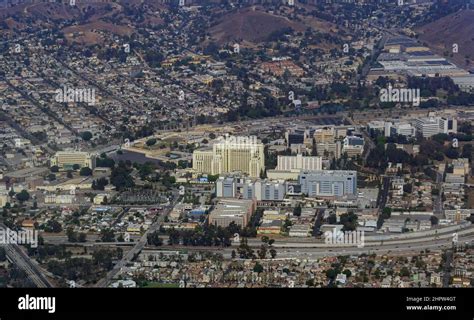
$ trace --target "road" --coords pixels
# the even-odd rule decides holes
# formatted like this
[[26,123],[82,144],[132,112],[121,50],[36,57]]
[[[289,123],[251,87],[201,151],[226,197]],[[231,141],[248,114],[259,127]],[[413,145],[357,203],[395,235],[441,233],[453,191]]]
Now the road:
[[389,176],[385,176],[384,175],[382,184],[382,188],[380,191],[379,196],[377,200],[377,208],[378,206],[380,212],[384,209],[387,201],[390,189],[390,183],[391,179]]
[[442,216],[443,212],[442,199],[442,187],[443,177],[443,173],[437,171],[436,174],[437,175],[436,180],[436,187],[439,191],[438,195],[436,195],[434,202],[434,208],[433,213],[438,216]]

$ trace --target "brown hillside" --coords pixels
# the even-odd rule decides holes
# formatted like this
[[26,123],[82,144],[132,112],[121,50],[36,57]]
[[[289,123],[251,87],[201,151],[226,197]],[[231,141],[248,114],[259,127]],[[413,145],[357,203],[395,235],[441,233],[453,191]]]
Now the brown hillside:
[[[462,10],[458,12],[447,16],[426,25],[416,30],[417,31],[422,42],[426,42],[435,52],[442,55],[447,51],[451,54],[453,44],[458,44],[459,52],[451,57],[447,57],[460,67],[467,68],[474,68],[474,10]],[[466,65],[466,56],[470,56],[470,63]]]
[[210,33],[213,39],[219,43],[223,43],[241,39],[254,43],[264,41],[274,32],[289,27],[297,31],[305,31],[305,26],[301,23],[291,21],[286,18],[250,8],[247,8],[238,12],[227,15],[220,19],[216,25],[210,28]]

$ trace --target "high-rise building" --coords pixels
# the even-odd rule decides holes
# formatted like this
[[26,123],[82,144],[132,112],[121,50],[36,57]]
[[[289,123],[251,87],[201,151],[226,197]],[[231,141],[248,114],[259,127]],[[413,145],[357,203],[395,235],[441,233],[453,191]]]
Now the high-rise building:
[[285,156],[279,155],[277,159],[277,166],[274,170],[291,170],[295,169],[314,170],[322,170],[322,158],[315,156],[304,156],[301,154],[294,156]]
[[318,196],[339,197],[347,195],[357,195],[357,171],[349,171],[341,170],[333,171],[325,170],[323,171],[302,171],[299,177],[299,182],[301,186],[301,192],[310,196]]
[[81,168],[83,167],[87,167],[91,169],[95,168],[96,159],[96,155],[85,152],[77,151],[60,151],[55,154],[50,160],[51,166],[58,166],[60,170],[72,170],[75,165],[77,165]]
[[262,143],[257,141],[256,137],[221,137],[218,142],[213,145],[213,151],[194,151],[193,156],[193,169],[197,172],[202,173],[206,173],[214,175],[224,173],[239,172],[244,173],[252,177],[258,177],[265,168],[264,147]]

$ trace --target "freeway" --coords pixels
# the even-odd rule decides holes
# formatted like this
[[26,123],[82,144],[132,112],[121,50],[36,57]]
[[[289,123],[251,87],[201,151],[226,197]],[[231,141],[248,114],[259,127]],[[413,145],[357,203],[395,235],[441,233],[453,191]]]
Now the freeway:
[[[283,247],[278,248],[278,244],[274,244],[277,250],[277,255],[276,259],[302,259],[311,260],[326,257],[346,255],[358,255],[365,254],[369,255],[374,253],[380,255],[386,254],[406,256],[407,255],[415,255],[425,250],[444,250],[452,248],[452,239],[448,237],[444,239],[434,240],[428,239],[422,242],[402,245],[396,244],[385,244],[381,246],[366,246],[359,248],[355,246],[349,247],[321,247],[317,248],[313,247],[299,247],[295,248]],[[161,249],[180,251],[181,250],[193,252],[204,251],[210,251],[222,254],[225,259],[230,259],[232,255],[232,251],[237,247],[194,247],[172,246],[166,246]],[[459,235],[460,242],[470,242],[474,241],[474,235]]]
[[[452,248],[451,238],[446,240],[428,241],[418,244],[407,246],[399,246],[393,245],[374,248],[368,247],[359,248],[355,247],[349,248],[338,248],[337,250],[331,249],[322,249],[308,248],[288,250],[278,250],[278,258],[300,258],[308,259],[326,257],[330,256],[351,255],[370,254],[375,253],[379,255],[384,254],[400,255],[419,254],[419,252],[427,249],[431,250],[448,249]],[[462,241],[474,241],[474,236],[464,237]]]
[[[423,250],[430,249],[448,249],[452,247],[453,234],[455,231],[458,235],[460,243],[474,241],[474,226],[470,224],[467,227],[463,226],[456,230],[451,227],[443,228],[434,233],[429,233],[432,231],[421,232],[420,235],[408,236],[404,238],[392,238],[388,240],[374,237],[367,237],[363,247],[358,248],[355,244],[351,245],[331,245],[321,242],[302,242],[297,239],[293,239],[277,240],[273,245],[278,253],[277,258],[302,258],[306,259],[330,256],[347,255],[355,255],[375,253],[380,254],[395,254],[399,255],[416,254]],[[170,250],[203,251],[211,251],[222,254],[226,258],[230,258],[233,250],[237,250],[238,244],[228,247],[198,247],[177,245],[160,247],[161,249]],[[261,239],[248,239],[248,245],[255,249],[259,248],[261,244]]]
[[[32,261],[23,251],[18,245],[14,244],[2,244],[5,248],[6,254],[8,259],[27,274],[31,281],[39,288],[49,288],[53,287],[49,280],[44,276],[42,270],[35,264]],[[0,223],[0,229],[6,230],[7,228],[4,224]]]

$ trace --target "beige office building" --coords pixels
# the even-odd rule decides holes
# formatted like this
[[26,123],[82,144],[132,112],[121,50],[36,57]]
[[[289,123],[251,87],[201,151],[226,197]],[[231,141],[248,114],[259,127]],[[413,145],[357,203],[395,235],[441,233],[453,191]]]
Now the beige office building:
[[332,128],[326,128],[318,129],[314,132],[314,136],[313,134],[316,143],[333,143],[335,139],[335,132],[334,128],[330,127]]
[[332,158],[339,159],[341,156],[341,151],[342,147],[340,141],[339,141],[332,143],[328,142],[324,143],[318,143],[316,146],[317,155],[326,158]]

